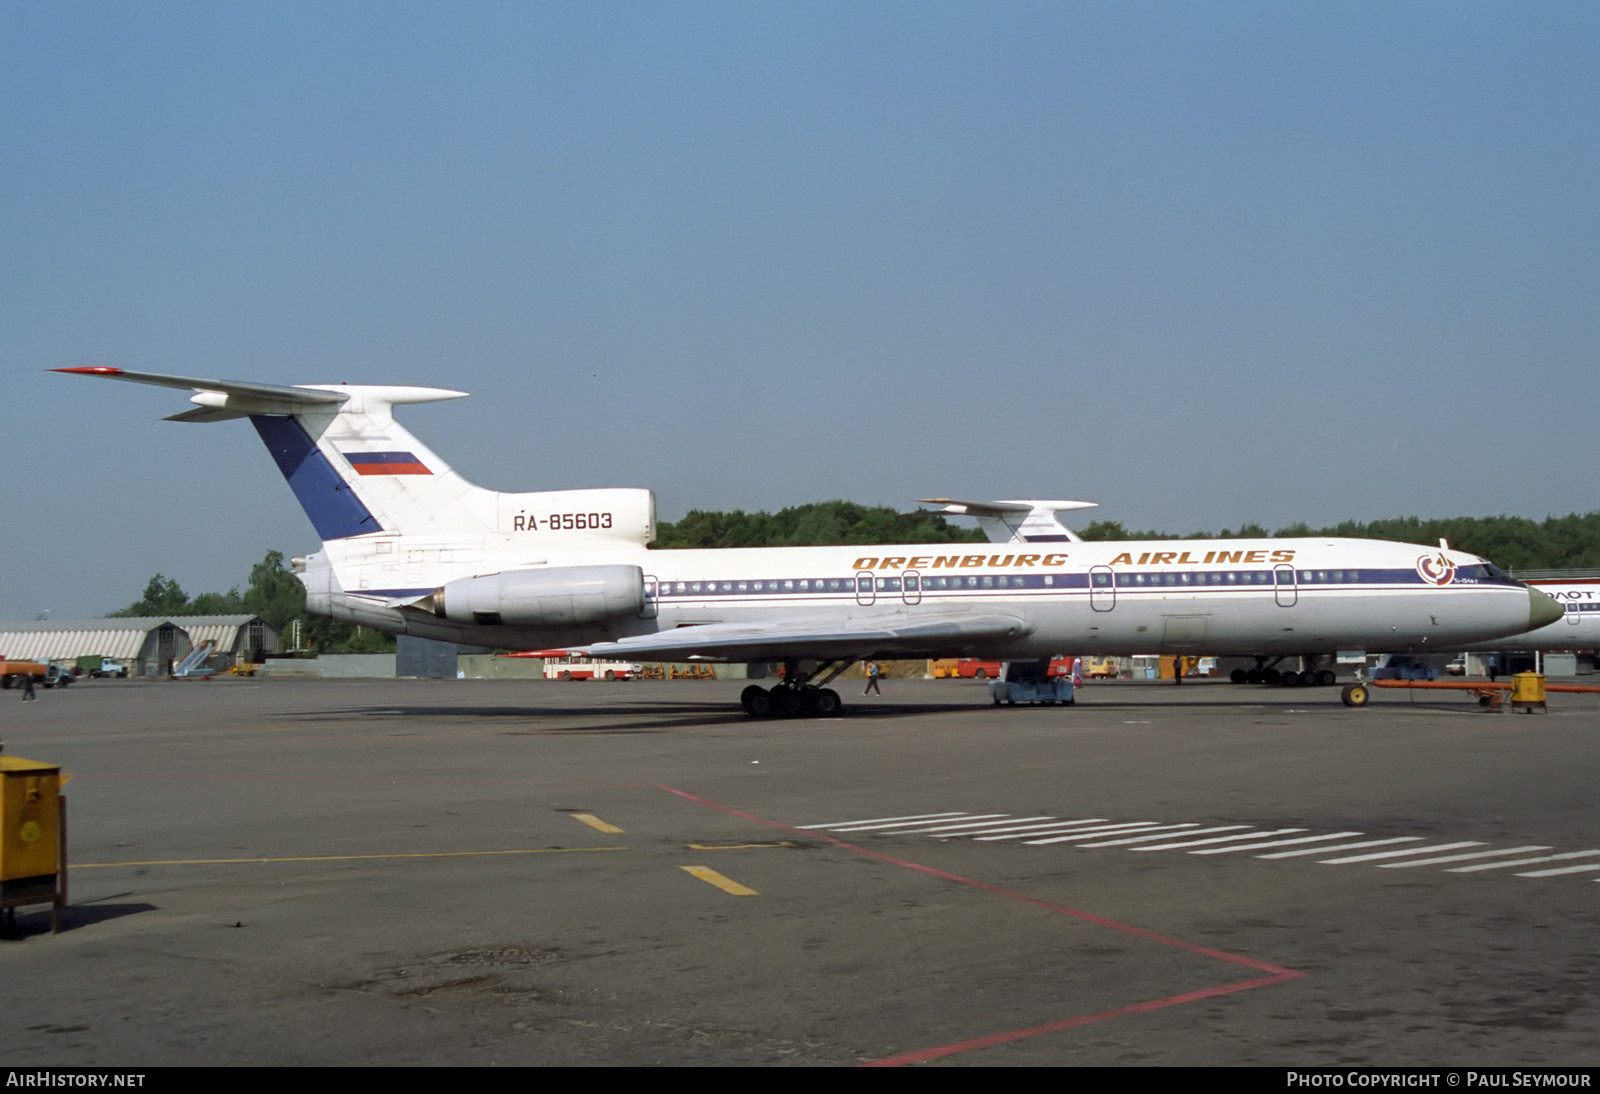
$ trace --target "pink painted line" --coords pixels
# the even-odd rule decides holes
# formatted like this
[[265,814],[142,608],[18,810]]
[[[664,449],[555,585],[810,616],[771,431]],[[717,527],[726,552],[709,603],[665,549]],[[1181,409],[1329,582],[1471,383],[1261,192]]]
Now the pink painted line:
[[999,1033],[868,1062],[859,1067],[890,1067],[923,1062],[1027,1038],[1160,1009],[1284,982],[1307,974],[1286,970],[1283,974],[1255,979],[1133,1004],[1033,1027]]
[[1303,977],[1306,973],[1174,938],[1079,909],[1034,897],[919,863],[876,852],[814,830],[801,828],[726,806],[665,784],[657,788],[682,799],[768,827],[815,838],[850,852],[1024,904],[1031,905],[1144,940],[1263,972],[1265,976],[1129,1005],[1033,1027],[1000,1033],[870,1062],[861,1066],[895,1066],[928,1060],[1065,1029],[1276,984]]

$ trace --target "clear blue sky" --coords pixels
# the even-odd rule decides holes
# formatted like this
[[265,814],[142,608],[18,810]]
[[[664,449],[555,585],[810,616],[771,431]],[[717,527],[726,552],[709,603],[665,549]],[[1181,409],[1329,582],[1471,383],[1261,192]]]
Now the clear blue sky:
[[1092,516],[1176,531],[1404,515],[1550,514],[1596,509],[1600,444],[1592,419],[1600,312],[1600,8],[1591,3],[174,3],[0,4],[0,365],[4,375],[0,618],[92,615],[130,603],[158,570],[192,593],[237,585],[267,549],[313,550],[316,538],[247,424],[177,425],[155,420],[186,407],[182,394],[43,373],[78,363],[275,382],[396,382],[461,387],[474,398],[409,410],[407,424],[468,476],[492,488],[652,486],[665,520],[693,508],[772,508],[834,497],[909,508],[917,496],[1086,498],[1103,504]]

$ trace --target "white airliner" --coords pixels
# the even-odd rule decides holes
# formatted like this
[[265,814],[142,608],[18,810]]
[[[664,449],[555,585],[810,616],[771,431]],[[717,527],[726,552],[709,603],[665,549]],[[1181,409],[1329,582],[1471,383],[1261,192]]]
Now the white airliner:
[[775,687],[747,686],[740,700],[750,714],[838,713],[841,699],[827,685],[857,659],[966,657],[1021,661],[1070,652],[1091,657],[1161,651],[1212,654],[1357,656],[1365,650],[1448,649],[1560,621],[1563,609],[1480,558],[1457,551],[1378,541],[1324,538],[1086,543],[1057,535],[1053,508],[1082,507],[1072,502],[959,503],[1014,518],[1022,508],[1052,512],[1043,522],[1016,522],[1006,543],[648,551],[655,532],[653,494],[641,488],[499,493],[468,483],[394,421],[394,406],[462,397],[463,392],[421,387],[321,385],[283,386],[187,378],[95,367],[56,370],[191,390],[195,407],[169,419],[195,423],[248,417],[266,444],[323,542],[320,552],[294,560],[311,611],[383,631],[500,648],[566,648],[605,658],[785,662],[785,679]]
[[1530,579],[1526,584],[1555,600],[1563,609],[1563,617],[1536,629],[1490,641],[1467,644],[1463,649],[1475,651],[1600,651],[1600,578],[1576,578],[1572,579]]

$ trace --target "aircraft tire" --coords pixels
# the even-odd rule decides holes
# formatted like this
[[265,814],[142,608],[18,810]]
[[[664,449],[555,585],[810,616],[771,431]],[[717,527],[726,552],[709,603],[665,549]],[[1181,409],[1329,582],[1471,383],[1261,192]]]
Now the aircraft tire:
[[822,717],[836,717],[842,714],[843,706],[842,700],[836,691],[829,689],[821,689],[814,694],[813,704],[816,714]]
[[775,716],[774,702],[770,693],[760,688],[753,688],[746,691],[752,691],[745,706],[746,713],[755,718],[767,718]]
[[1262,672],[1262,682],[1270,686],[1275,686],[1281,683],[1282,673],[1276,669],[1264,669]]
[[1248,683],[1249,671],[1242,668],[1235,668],[1230,674],[1230,679],[1232,683],[1238,685]]
[[767,690],[757,685],[751,685],[742,690],[740,697],[740,704],[747,714],[753,714],[752,704],[755,696],[767,697]]
[[1264,683],[1264,670],[1260,668],[1255,668],[1246,671],[1246,683],[1256,685]]
[[803,697],[793,689],[780,685],[771,689],[769,693],[771,698],[773,711],[779,717],[792,717],[800,714],[804,710],[805,704]]
[[1361,707],[1367,705],[1369,698],[1369,690],[1364,684],[1357,683],[1344,686],[1341,692],[1341,699],[1344,705],[1351,707]]
[[1337,678],[1334,672],[1330,670],[1322,670],[1316,673],[1316,684],[1320,686],[1330,686],[1336,683]]

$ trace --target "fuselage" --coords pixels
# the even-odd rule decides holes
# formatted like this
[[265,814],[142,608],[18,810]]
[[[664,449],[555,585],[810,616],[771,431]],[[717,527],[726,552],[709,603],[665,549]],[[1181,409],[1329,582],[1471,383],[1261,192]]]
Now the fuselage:
[[[1380,541],[1340,539],[1201,540],[1051,544],[959,544],[697,550],[587,549],[567,555],[547,549],[533,560],[480,539],[407,560],[363,536],[326,544],[323,574],[339,573],[336,585],[317,578],[317,555],[304,574],[315,610],[396,632],[501,647],[576,646],[708,624],[745,624],[782,629],[786,619],[836,618],[842,630],[919,614],[1004,614],[1022,621],[1021,633],[998,643],[930,647],[917,653],[1025,658],[1068,652],[1090,655],[1183,651],[1213,654],[1295,654],[1358,650],[1451,650],[1558,618],[1555,606],[1480,558],[1457,551]],[[460,624],[389,605],[427,594],[450,579],[534,565],[553,567],[600,563],[638,565],[645,575],[645,605],[640,613],[571,629]]]

